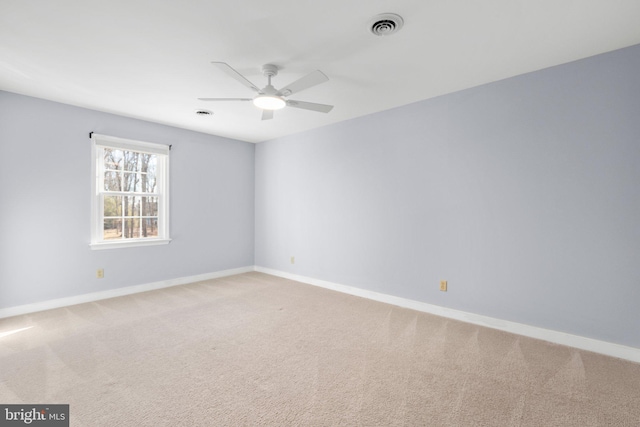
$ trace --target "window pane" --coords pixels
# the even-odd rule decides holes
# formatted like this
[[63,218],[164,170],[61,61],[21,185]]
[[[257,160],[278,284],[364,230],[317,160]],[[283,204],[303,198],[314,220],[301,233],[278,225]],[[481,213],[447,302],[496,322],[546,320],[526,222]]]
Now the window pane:
[[104,217],[122,216],[122,202],[123,204],[122,196],[105,196],[104,201]]
[[141,153],[141,172],[151,172],[155,173],[155,170],[157,162],[157,155],[153,154],[151,154]]
[[107,191],[121,191],[121,173],[114,171],[106,171],[104,178],[104,189]]
[[156,176],[157,156],[153,154],[143,154],[142,159],[141,172],[144,174],[141,176],[142,186],[142,192],[156,192],[156,183],[157,181]]
[[116,170],[121,170],[123,165],[123,153],[121,150],[109,148],[104,148],[104,165],[105,169]]
[[124,220],[125,229],[124,231],[125,233],[124,238],[140,238],[140,218],[128,218]]
[[123,191],[132,192],[140,192],[141,190],[140,174],[133,172],[124,172],[124,187]]
[[139,159],[141,153],[137,152],[129,151],[124,151],[124,170],[129,171],[139,171],[140,169]]
[[158,216],[158,197],[142,197],[142,216]]
[[117,219],[111,218],[113,219],[104,219],[104,228],[103,239],[106,240],[118,239],[122,238],[122,219]]
[[124,212],[124,216],[130,217],[131,216],[141,216],[141,198],[137,196],[123,196]]
[[142,174],[138,173],[139,174],[136,174],[134,181],[133,189],[132,191],[138,192],[142,192],[143,190]]
[[155,175],[150,174],[146,173],[141,173],[140,179],[141,183],[141,191],[147,193],[157,193],[157,183]]
[[142,218],[142,237],[158,237],[158,218]]

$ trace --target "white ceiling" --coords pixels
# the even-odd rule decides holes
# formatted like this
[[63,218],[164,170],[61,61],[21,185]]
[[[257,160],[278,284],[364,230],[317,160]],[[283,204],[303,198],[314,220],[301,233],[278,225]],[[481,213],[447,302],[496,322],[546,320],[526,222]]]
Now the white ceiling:
[[[251,142],[258,142],[310,129],[513,76],[640,43],[640,0],[244,0],[232,1],[210,0],[0,0],[0,90],[4,90]],[[274,120],[261,122],[261,112],[250,103],[210,103],[196,100],[200,97],[251,97],[254,93],[211,65],[211,61],[227,62],[260,88],[267,84],[259,68],[268,62],[283,67],[272,83],[279,88],[315,70],[321,69],[331,80],[295,95],[293,99],[336,105],[328,114],[289,108],[276,112]],[[405,26],[398,34],[380,38],[369,33],[366,25],[372,16],[390,11],[404,17]],[[214,116],[196,116],[197,109],[212,109]]]

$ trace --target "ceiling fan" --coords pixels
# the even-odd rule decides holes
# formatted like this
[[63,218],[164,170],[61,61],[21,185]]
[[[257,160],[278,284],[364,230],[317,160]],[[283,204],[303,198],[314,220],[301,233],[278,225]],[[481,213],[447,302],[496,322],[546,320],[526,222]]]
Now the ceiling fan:
[[211,62],[217,67],[242,84],[258,94],[252,98],[197,98],[203,101],[252,101],[255,106],[262,109],[262,120],[269,120],[273,118],[274,111],[286,107],[293,107],[318,112],[327,113],[332,110],[333,106],[329,105],[287,99],[289,96],[329,80],[325,74],[318,70],[311,73],[278,90],[271,83],[271,78],[277,75],[278,71],[278,66],[271,64],[267,64],[262,67],[262,71],[264,75],[268,80],[267,85],[262,89],[259,88],[226,63],[222,62]]

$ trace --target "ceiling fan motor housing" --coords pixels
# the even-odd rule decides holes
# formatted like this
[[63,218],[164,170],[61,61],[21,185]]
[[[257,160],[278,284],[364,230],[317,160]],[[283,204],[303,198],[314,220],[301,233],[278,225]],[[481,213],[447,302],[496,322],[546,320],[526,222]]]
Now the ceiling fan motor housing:
[[278,66],[273,64],[266,64],[262,66],[262,71],[264,76],[268,77],[272,77],[277,75],[278,73]]

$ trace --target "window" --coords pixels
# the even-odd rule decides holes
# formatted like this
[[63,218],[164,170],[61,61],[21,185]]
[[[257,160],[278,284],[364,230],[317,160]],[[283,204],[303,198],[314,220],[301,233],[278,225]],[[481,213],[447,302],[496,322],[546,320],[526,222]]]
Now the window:
[[169,162],[169,146],[105,136],[92,133],[92,234],[91,249],[101,249],[169,243],[169,188],[168,184]]

